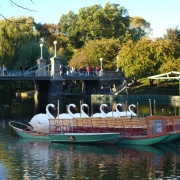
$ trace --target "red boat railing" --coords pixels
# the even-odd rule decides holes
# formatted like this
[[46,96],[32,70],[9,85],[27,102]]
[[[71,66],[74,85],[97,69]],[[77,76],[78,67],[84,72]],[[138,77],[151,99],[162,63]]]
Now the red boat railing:
[[161,116],[149,116],[145,118],[139,118],[130,119],[126,117],[114,118],[108,117],[110,118],[85,118],[63,119],[51,119],[49,120],[50,128],[50,133],[55,133],[76,132],[85,132],[83,133],[92,132],[119,132],[121,135],[126,136],[147,136],[149,137],[163,135],[169,133],[176,132],[180,132],[180,116],[173,116],[169,117]]

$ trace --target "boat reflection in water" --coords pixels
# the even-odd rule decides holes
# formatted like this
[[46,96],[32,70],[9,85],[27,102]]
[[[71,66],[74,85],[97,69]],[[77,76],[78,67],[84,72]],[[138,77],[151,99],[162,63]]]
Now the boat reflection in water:
[[66,150],[65,151],[69,150],[74,152],[77,153],[89,154],[93,153],[94,154],[101,154],[114,155],[118,155],[119,153],[118,148],[114,145],[88,145],[78,144],[80,145],[72,144],[63,144],[55,143],[51,143],[50,145],[50,149],[58,151]]
[[126,149],[131,151],[132,149],[132,151],[135,150],[142,152],[145,152],[155,154],[162,156],[165,156],[165,152],[160,149],[153,146],[149,146],[137,145],[127,145],[123,144],[121,145],[115,145],[120,149]]
[[[168,178],[174,177],[179,177],[179,172],[177,167],[180,165],[180,158],[174,149],[176,148],[179,149],[178,144],[173,143],[173,148],[167,144],[163,144],[162,148],[154,146],[125,145],[91,145],[73,144],[55,143],[51,143],[48,141],[41,141],[29,139],[25,139],[21,138],[17,143],[22,147],[22,163],[24,166],[25,172],[24,176],[29,177],[39,178],[62,179],[69,179],[67,178],[79,179],[138,179],[156,179],[165,177]],[[168,159],[169,155],[171,156],[171,159]],[[168,145],[168,148],[163,147]]]

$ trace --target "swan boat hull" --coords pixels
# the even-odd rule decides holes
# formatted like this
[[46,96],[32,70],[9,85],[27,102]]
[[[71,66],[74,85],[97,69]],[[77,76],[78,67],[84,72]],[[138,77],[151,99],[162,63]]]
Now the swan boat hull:
[[164,140],[160,142],[163,143],[167,143],[175,140],[179,138],[177,137],[180,137],[180,133],[175,133],[173,134],[173,133],[169,135],[171,136],[169,136]]
[[[34,139],[45,140],[49,140],[49,138],[47,134],[39,133],[36,131],[35,131],[28,126],[22,123],[15,122],[11,121],[10,123],[9,121],[9,124],[18,135],[23,138]],[[14,126],[14,124],[20,124],[24,126],[25,127],[27,128],[23,129],[22,129],[18,127]]]
[[169,134],[165,134],[167,135],[162,135],[149,137],[145,135],[146,136],[122,136],[120,135],[116,143],[116,144],[120,144],[135,145],[151,145],[163,142],[164,141],[168,138],[169,138],[173,135]]
[[61,133],[59,134],[48,134],[49,138],[50,138],[51,142],[56,143],[75,143],[92,144],[115,144],[119,137],[119,133]]

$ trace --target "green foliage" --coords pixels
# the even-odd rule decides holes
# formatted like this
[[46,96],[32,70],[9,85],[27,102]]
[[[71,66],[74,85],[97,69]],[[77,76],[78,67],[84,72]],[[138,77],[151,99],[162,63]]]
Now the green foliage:
[[156,41],[144,38],[136,42],[130,41],[124,44],[118,54],[119,60],[119,64],[123,69],[127,78],[130,77],[135,76],[139,78],[146,77],[157,74],[171,71],[176,70],[174,71],[179,71],[180,67],[180,46],[179,42],[171,39],[166,38],[164,39],[162,38],[156,39]]
[[100,5],[89,6],[91,7],[85,7],[80,9],[78,14],[77,15],[71,11],[66,15],[62,15],[60,19],[59,26],[60,31],[64,36],[68,37],[70,45],[75,48],[80,48],[86,43],[91,40],[95,40],[105,38],[113,38],[122,39],[124,36],[129,26],[130,20],[129,21],[129,16],[127,14],[127,10],[123,7],[121,7],[117,4],[113,4],[107,3],[103,9]]
[[[33,43],[26,44],[25,46],[21,46],[19,50],[17,52],[17,59],[18,59],[14,69],[18,69],[20,64],[22,64],[24,66],[32,67],[36,65],[37,65],[37,61],[36,61],[39,57],[40,59],[40,50],[39,43],[35,42],[31,42]],[[42,51],[43,54],[42,55],[44,59],[48,60],[49,58],[49,54],[47,45],[44,43]],[[50,61],[48,62],[47,63],[47,64],[51,62]]]
[[39,36],[38,32],[34,30],[34,19],[30,17],[20,17],[16,19],[12,17],[7,20],[1,20],[0,23],[0,40],[1,38],[0,45],[0,63],[2,64],[6,64],[6,67],[9,69],[13,69],[16,65],[17,67],[18,58],[17,51],[23,47],[28,45],[29,43],[34,42],[38,42],[39,40]]
[[131,20],[130,23],[130,30],[132,38],[134,41],[138,41],[142,37],[150,35],[152,30],[150,27],[150,23],[145,20],[142,18],[138,16],[133,16],[135,17],[131,17],[130,20]]
[[146,39],[142,39],[135,43],[134,43],[131,41],[129,41],[125,44],[122,47],[118,54],[119,60],[119,65],[123,68],[126,77],[133,77],[131,76],[144,77],[151,75],[149,74],[154,74],[154,68],[152,67],[156,66],[156,62],[153,55],[153,50],[154,52],[153,46],[153,42],[150,40]]
[[103,69],[106,70],[115,70],[117,66],[116,56],[120,48],[120,45],[118,40],[116,39],[101,39],[103,40],[98,40],[90,41],[82,48],[79,50],[75,51],[75,52],[72,58],[69,63],[69,65],[74,67],[78,68],[81,66],[87,67],[88,66],[97,67],[95,66],[100,66],[100,58],[103,58]]

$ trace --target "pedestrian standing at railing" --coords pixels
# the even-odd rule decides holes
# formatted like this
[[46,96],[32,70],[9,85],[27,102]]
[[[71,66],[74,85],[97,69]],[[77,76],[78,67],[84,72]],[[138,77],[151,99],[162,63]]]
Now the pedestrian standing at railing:
[[25,72],[24,72],[26,76],[28,73],[28,66],[25,66],[25,70],[24,68]]
[[110,94],[114,94],[113,87],[114,89],[114,85],[112,84],[109,85],[110,89]]
[[62,71],[63,78],[65,76],[66,72],[66,68],[67,67],[63,66]]
[[87,68],[83,67],[83,72],[84,76],[86,73],[86,69]]
[[87,66],[87,74],[89,77],[91,69],[89,68],[91,67]]
[[20,65],[20,75],[24,74],[23,73],[23,67],[21,63]]
[[70,72],[71,72],[72,75],[74,73],[75,69],[72,65]]
[[67,70],[66,74],[69,75],[70,73],[70,66],[68,64],[67,69]]
[[3,76],[7,74],[6,67],[3,63],[2,69],[3,73]]
[[96,75],[97,77],[99,74],[100,69],[97,65],[96,67],[96,71],[95,69]]
[[83,75],[83,67],[81,66],[79,70],[81,75],[82,73]]

